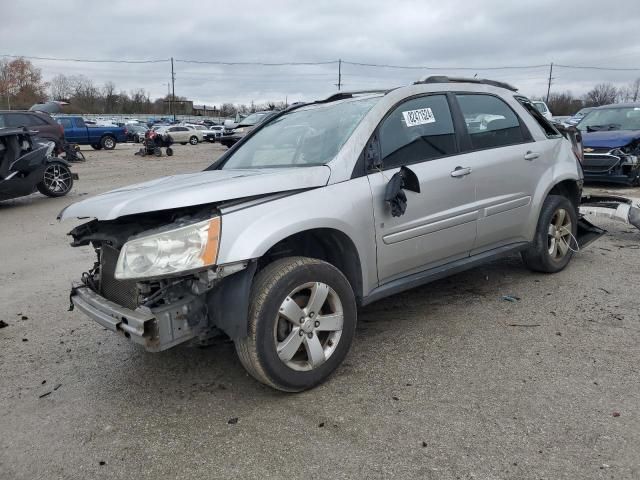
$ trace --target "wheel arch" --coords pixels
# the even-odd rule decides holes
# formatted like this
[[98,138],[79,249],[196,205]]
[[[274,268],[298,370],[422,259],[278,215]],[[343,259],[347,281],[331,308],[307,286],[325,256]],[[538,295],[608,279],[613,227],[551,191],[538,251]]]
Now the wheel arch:
[[323,260],[340,270],[350,283],[358,303],[363,295],[363,275],[360,258],[356,245],[348,235],[338,229],[322,227],[304,230],[287,236],[276,242],[270,247],[265,252],[258,260],[258,270],[262,269],[275,260],[289,256],[301,256]]

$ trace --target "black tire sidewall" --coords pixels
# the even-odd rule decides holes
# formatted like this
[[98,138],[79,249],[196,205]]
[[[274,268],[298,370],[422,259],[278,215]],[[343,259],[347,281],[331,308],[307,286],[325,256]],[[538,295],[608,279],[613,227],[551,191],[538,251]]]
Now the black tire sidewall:
[[[257,354],[263,369],[269,378],[276,384],[286,390],[297,391],[305,390],[323,382],[337,368],[347,355],[354,337],[357,318],[357,311],[353,292],[346,278],[330,264],[320,264],[302,266],[282,277],[269,288],[268,297],[262,304],[259,312],[253,312],[257,316],[255,335]],[[297,371],[289,368],[278,358],[274,336],[274,326],[280,306],[287,295],[297,287],[308,282],[321,282],[330,286],[338,295],[342,303],[344,318],[344,322],[342,334],[336,349],[326,362],[316,369],[309,371]]]
[[[197,145],[199,143],[197,137],[195,136],[191,136],[189,140],[189,143],[192,145]],[[195,138],[195,142],[194,140]]]

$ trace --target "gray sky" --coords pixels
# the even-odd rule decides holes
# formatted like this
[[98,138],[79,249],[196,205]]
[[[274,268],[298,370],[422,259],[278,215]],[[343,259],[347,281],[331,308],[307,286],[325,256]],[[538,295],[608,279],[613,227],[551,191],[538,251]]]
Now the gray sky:
[[[562,2],[557,0],[515,1],[484,0],[416,1],[331,0],[209,1],[114,0],[98,2],[82,0],[28,1],[0,0],[0,54],[66,58],[142,60],[170,58],[207,61],[244,62],[323,62],[341,59],[352,62],[443,67],[448,70],[404,70],[342,65],[344,90],[398,86],[431,74],[443,74],[484,77],[508,81],[530,96],[546,94],[548,67],[489,71],[486,67],[559,64],[640,69],[640,0]],[[267,100],[306,100],[325,96],[336,90],[338,64],[315,66],[218,66],[176,62],[176,94],[206,104],[261,102]],[[59,73],[87,75],[99,86],[111,79],[120,91],[143,88],[153,97],[165,95],[170,77],[170,64],[96,64],[34,60],[47,80]],[[640,71],[607,71],[558,68],[554,69],[553,91],[570,90],[579,96],[598,82],[610,81],[622,86],[640,75]],[[469,67],[477,70],[461,71],[454,67]]]

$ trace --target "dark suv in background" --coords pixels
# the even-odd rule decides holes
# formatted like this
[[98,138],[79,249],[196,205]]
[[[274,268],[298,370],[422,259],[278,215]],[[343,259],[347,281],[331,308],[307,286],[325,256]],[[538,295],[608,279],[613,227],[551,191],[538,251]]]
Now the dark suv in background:
[[38,137],[44,140],[53,141],[59,149],[64,142],[64,129],[47,113],[32,111],[5,111],[0,110],[0,128],[7,127],[26,127],[30,130],[38,132]]

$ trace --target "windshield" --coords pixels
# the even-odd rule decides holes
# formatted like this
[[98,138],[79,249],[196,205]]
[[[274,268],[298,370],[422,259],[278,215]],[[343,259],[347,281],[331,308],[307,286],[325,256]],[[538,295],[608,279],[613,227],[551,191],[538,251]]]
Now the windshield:
[[261,112],[259,113],[254,113],[241,120],[238,125],[241,126],[252,126],[257,124],[265,118],[270,112]]
[[379,101],[380,97],[369,98],[329,104],[307,109],[295,110],[272,121],[259,130],[229,157],[222,168],[229,169],[292,167],[322,165],[332,160],[368,111]]
[[577,128],[584,131],[628,130],[640,130],[640,107],[628,107],[624,108],[615,108],[595,109],[590,112],[578,123]]

